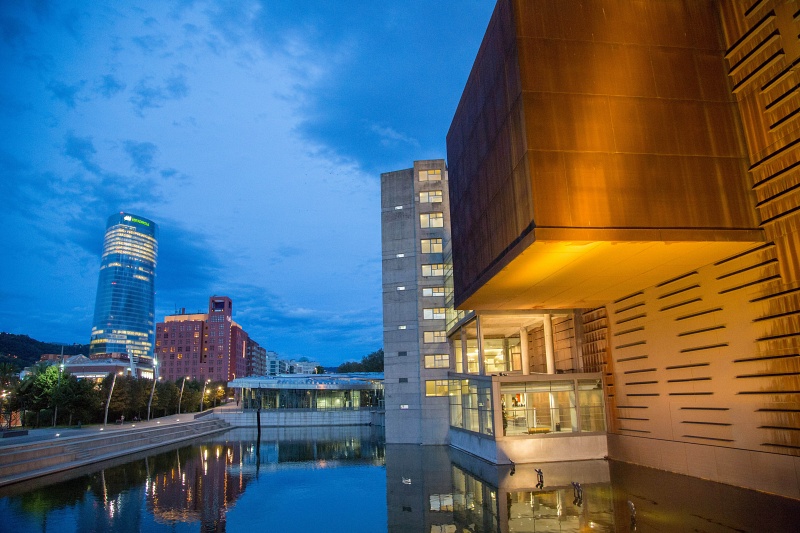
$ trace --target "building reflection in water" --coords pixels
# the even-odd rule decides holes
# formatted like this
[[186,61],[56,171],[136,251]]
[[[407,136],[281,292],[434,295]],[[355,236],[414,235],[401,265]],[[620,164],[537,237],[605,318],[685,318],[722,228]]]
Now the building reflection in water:
[[315,468],[334,467],[345,460],[349,465],[358,462],[383,464],[384,456],[383,443],[370,428],[363,427],[291,428],[262,430],[261,441],[257,440],[255,428],[234,429],[219,438],[194,447],[176,450],[174,459],[167,468],[158,468],[147,489],[148,508],[159,523],[200,522],[202,531],[224,531],[227,513],[245,491],[249,483],[263,473],[313,462]]
[[[17,525],[42,531],[102,531],[131,532],[172,530],[180,524],[191,525],[191,530],[225,532],[227,515],[248,488],[259,476],[284,469],[333,468],[343,465],[384,465],[384,434],[366,426],[352,427],[302,428],[263,430],[259,443],[255,428],[238,429],[164,452],[125,463],[117,459],[101,470],[80,469],[72,472],[72,478],[62,475],[4,488],[0,502],[0,512],[6,516],[6,525]],[[260,509],[251,509],[250,513],[259,513]]]
[[797,530],[797,520],[800,516],[800,501],[628,464],[603,461],[581,461],[509,466],[493,465],[449,447],[424,447],[413,445],[387,445],[386,456],[388,528],[389,533],[423,532],[428,533],[475,533],[556,531],[560,532],[701,531],[783,532]]

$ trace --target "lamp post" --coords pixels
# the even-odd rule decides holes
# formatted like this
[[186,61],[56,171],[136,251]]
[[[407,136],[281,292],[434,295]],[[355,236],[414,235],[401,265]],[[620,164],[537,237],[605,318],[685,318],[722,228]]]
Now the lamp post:
[[203,392],[201,397],[200,412],[204,411],[203,410],[204,404],[204,396],[205,398],[207,384],[212,380],[208,379],[204,382]]
[[180,414],[181,403],[182,399],[182,395],[184,390],[185,382],[189,377],[190,376],[186,376],[185,378],[184,376],[182,383],[179,397],[178,410],[178,414]]
[[217,405],[217,401],[220,393],[221,390],[222,392],[222,386],[218,386],[214,398],[214,407],[218,406]]
[[[104,428],[107,424],[107,421],[109,406],[112,396],[116,380],[118,374],[114,373],[108,397],[105,408],[104,421]],[[119,372],[119,375],[122,375],[122,372]]]
[[160,377],[157,377],[157,368],[158,362],[156,358],[154,358],[153,363],[153,381],[150,395],[148,404],[147,419],[149,421],[151,417],[151,407],[154,395],[155,386],[157,381],[161,379]]

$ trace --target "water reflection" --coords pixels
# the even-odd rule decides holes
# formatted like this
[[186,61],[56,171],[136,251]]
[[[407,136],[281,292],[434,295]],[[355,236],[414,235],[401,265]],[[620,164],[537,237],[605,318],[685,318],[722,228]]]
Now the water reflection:
[[[37,488],[30,484],[6,488],[7,496],[0,501],[0,512],[18,533],[26,531],[132,531],[226,531],[230,524],[257,521],[265,514],[259,505],[249,505],[232,512],[247,490],[260,479],[279,480],[283,470],[301,471],[301,477],[317,479],[310,483],[298,483],[289,488],[303,493],[326,480],[336,481],[344,475],[366,477],[352,467],[364,466],[378,469],[373,477],[378,483],[369,489],[379,493],[378,504],[382,506],[384,448],[382,435],[363,427],[263,431],[259,442],[254,429],[233,430],[222,435],[124,464],[112,465],[90,473]],[[257,498],[264,501],[280,492],[262,484],[255,492],[271,491],[268,495],[262,494]],[[327,477],[314,476],[312,471],[329,470]],[[377,515],[381,529],[386,521],[382,511]],[[280,511],[271,510],[270,516],[280,517]],[[38,485],[49,482],[44,478]]]
[[254,429],[240,429],[130,461],[96,465],[96,471],[71,471],[72,479],[53,477],[0,489],[0,530],[56,532],[267,531],[318,531],[415,533],[578,532],[588,531],[623,532],[675,531],[744,532],[795,531],[800,512],[800,502],[687,477],[614,462],[591,461],[498,467],[444,446],[384,445],[383,435],[365,427],[265,430],[259,440]]
[[800,501],[787,499],[689,477],[621,463],[602,461],[587,461],[499,467],[453,449],[388,444],[386,454],[388,527],[390,533],[421,532],[431,533],[568,532],[602,531],[606,532],[695,531],[716,532],[777,532],[796,531],[800,512]]

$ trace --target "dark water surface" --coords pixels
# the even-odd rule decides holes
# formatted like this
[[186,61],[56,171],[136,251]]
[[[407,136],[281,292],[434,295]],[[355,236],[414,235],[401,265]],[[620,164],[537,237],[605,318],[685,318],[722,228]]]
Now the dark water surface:
[[496,467],[447,447],[384,445],[383,434],[369,427],[264,430],[259,445],[255,429],[239,429],[197,442],[0,489],[0,531],[26,532],[258,532],[289,531],[426,533],[634,531],[771,532],[800,531],[800,502],[616,462],[589,461]]

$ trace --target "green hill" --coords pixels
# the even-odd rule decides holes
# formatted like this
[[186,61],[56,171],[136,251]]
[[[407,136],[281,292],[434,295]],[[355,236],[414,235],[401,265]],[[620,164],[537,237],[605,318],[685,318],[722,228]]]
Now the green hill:
[[49,353],[61,353],[62,346],[66,355],[72,355],[83,354],[88,356],[89,350],[89,345],[76,344],[68,345],[53,343],[42,342],[25,335],[17,335],[4,332],[0,334],[0,362],[7,361],[12,363],[20,369],[26,366],[30,366],[39,360],[42,354]]

